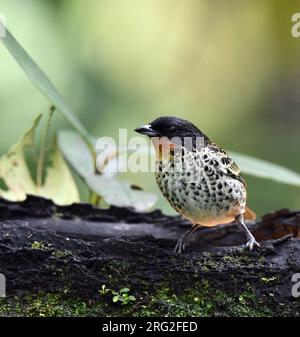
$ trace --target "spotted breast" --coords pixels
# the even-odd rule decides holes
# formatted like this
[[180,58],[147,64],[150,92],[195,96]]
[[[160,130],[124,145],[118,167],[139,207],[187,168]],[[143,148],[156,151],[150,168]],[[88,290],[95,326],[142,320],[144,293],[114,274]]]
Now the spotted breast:
[[246,192],[245,183],[240,175],[234,176],[230,169],[234,171],[235,167],[234,161],[228,162],[228,157],[224,151],[215,145],[202,148],[200,151],[189,151],[183,148],[170,158],[161,158],[156,161],[156,181],[162,193],[169,202],[173,208],[193,223],[205,226],[212,226],[222,223],[228,223],[234,220],[237,215],[245,212],[246,202]]

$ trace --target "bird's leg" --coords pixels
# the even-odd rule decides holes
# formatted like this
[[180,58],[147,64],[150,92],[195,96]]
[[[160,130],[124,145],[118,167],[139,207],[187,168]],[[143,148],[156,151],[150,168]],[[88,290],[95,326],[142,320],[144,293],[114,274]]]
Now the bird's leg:
[[244,216],[241,214],[237,216],[236,219],[238,222],[243,228],[246,232],[247,238],[246,248],[250,248],[249,249],[251,252],[254,247],[255,246],[260,247],[259,243],[256,241],[253,235],[249,230],[246,225],[244,221]]
[[189,235],[193,232],[198,228],[198,226],[197,224],[193,224],[193,225],[189,230],[185,232],[182,236],[177,242],[177,243],[174,249],[174,253],[178,254],[182,254],[184,251],[186,247],[186,246],[185,242]]

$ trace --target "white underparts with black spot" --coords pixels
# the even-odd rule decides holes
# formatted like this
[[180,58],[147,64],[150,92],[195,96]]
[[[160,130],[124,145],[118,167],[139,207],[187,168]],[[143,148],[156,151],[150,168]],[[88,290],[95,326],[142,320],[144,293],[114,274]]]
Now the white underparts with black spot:
[[179,153],[174,156],[173,160],[163,159],[156,162],[156,180],[161,191],[174,209],[193,222],[209,226],[219,223],[226,223],[232,221],[236,215],[244,213],[246,204],[246,191],[243,183],[226,173],[226,168],[219,156],[203,147],[202,151],[194,152],[185,151],[183,156]]

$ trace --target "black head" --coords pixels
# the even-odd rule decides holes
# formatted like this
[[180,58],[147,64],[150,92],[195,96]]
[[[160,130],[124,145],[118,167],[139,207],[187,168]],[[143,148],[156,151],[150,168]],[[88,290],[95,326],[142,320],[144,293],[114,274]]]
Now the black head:
[[204,138],[205,141],[208,141],[208,137],[201,132],[197,127],[190,122],[186,120],[175,117],[169,116],[163,116],[165,117],[160,117],[155,120],[149,124],[143,126],[134,130],[137,132],[144,135],[148,135],[150,137],[166,137],[169,139],[176,137],[180,138],[183,143],[184,138],[192,138],[194,143],[195,138]]

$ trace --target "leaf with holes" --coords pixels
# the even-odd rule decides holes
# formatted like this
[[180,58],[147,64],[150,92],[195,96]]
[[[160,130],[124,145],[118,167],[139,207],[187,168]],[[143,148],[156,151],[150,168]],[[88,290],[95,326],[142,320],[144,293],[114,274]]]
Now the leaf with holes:
[[47,172],[45,182],[42,186],[37,186],[32,178],[26,161],[24,152],[26,147],[33,147],[34,143],[35,132],[41,118],[40,114],[35,120],[32,127],[24,134],[16,144],[11,147],[7,153],[0,158],[0,177],[4,182],[7,189],[0,189],[0,195],[8,200],[19,201],[25,200],[27,195],[37,195],[50,198],[58,204],[68,204],[79,201],[79,196],[77,188],[68,167],[59,151],[58,147],[54,146],[51,158],[52,165],[47,168]]

